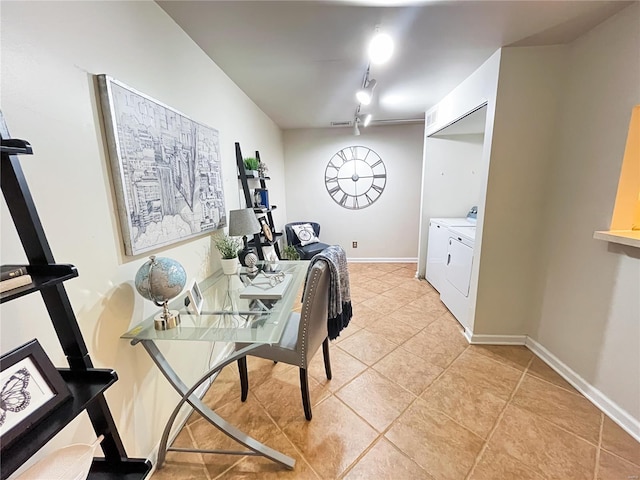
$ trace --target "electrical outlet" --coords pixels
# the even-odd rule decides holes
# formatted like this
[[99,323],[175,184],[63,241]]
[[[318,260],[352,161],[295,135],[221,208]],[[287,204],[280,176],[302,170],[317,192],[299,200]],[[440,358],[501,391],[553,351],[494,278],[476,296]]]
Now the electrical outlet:
[[352,244],[352,248],[356,248],[358,247],[358,243],[357,241],[353,241]]

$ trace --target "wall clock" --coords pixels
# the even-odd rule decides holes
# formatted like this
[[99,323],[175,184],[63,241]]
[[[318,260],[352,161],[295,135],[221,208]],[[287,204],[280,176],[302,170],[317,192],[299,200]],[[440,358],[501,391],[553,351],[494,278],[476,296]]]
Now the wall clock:
[[363,146],[350,146],[340,150],[330,159],[325,170],[325,186],[332,199],[342,207],[355,210],[366,208],[375,202],[381,195],[386,185],[386,168],[381,158],[375,151]]

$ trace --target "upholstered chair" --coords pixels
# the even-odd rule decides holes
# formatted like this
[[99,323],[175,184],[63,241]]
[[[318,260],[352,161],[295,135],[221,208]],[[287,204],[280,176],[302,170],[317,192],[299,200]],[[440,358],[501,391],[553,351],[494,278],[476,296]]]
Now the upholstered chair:
[[[326,262],[322,260],[313,264],[309,270],[301,313],[291,312],[280,342],[274,345],[263,345],[252,351],[249,355],[298,366],[299,370],[302,401],[306,419],[311,421],[312,417],[308,377],[308,365],[321,344],[323,348],[325,371],[328,380],[332,379],[329,351],[329,344],[327,327],[330,272]],[[241,383],[241,401],[246,401],[249,387],[246,357],[237,361],[239,370]],[[248,345],[237,343],[236,351]]]

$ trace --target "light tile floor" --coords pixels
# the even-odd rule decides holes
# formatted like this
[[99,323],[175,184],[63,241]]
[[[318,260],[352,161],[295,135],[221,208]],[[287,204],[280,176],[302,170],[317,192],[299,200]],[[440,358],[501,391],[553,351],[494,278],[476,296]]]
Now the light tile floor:
[[[247,402],[242,404],[236,365],[225,368],[205,397],[205,402],[233,424],[268,445],[298,459],[293,472],[263,458],[169,452],[165,466],[154,474],[152,479],[205,479],[270,478],[323,479],[536,480],[627,480],[640,478],[640,445],[524,346],[470,346],[462,336],[462,328],[439,300],[438,294],[427,282],[414,279],[416,264],[349,264],[354,315],[351,324],[331,346],[333,380],[326,381],[321,352],[314,357],[309,373],[314,420],[306,422],[302,409],[297,368],[249,357],[250,392]],[[240,449],[237,445],[194,413],[174,443],[182,447]]]

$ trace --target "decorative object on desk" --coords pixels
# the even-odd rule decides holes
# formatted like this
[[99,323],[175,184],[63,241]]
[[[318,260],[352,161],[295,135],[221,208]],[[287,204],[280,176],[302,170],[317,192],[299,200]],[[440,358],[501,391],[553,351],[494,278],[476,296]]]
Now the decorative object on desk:
[[255,207],[260,208],[266,209],[270,209],[268,189],[260,188],[256,188],[254,191],[254,195]]
[[126,255],[134,255],[218,229],[226,225],[225,207],[218,130],[194,121],[170,107],[106,75],[97,75],[110,159],[116,192],[119,217]]
[[135,277],[135,285],[139,294],[164,309],[154,317],[154,327],[158,330],[165,330],[173,328],[180,324],[180,318],[178,310],[169,310],[168,302],[180,294],[186,283],[186,273],[181,264],[172,259],[164,257],[157,257],[152,255],[140,268]]
[[32,277],[28,274],[26,274],[0,281],[0,293],[4,293],[4,292],[18,288],[32,283]]
[[275,273],[268,273],[260,272],[239,294],[239,298],[277,300],[282,298],[291,280],[292,275],[281,272]]
[[22,266],[14,265],[0,265],[0,281],[6,280],[27,274],[27,267],[23,265]]
[[187,291],[187,296],[185,299],[185,305],[190,312],[194,314],[201,314],[204,301],[204,299],[196,280],[193,280],[190,287]]
[[265,237],[269,242],[273,242],[274,239],[273,234],[269,225],[266,218],[264,217],[260,217],[259,220],[262,232]]
[[259,167],[260,163],[257,158],[252,157],[248,157],[243,159],[245,169],[247,176],[250,176],[256,178],[259,176]]
[[243,208],[245,209],[231,210],[229,213],[229,236],[236,237],[242,237],[244,249],[238,253],[239,260],[242,265],[246,266],[245,257],[254,250],[248,247],[247,238],[247,234],[252,236],[260,231],[261,227],[252,208]]
[[286,246],[285,246],[282,253],[283,257],[283,259],[288,260],[297,261],[295,260],[300,260],[300,255],[293,245],[288,245]]
[[91,444],[74,444],[56,450],[51,453],[33,465],[15,478],[15,480],[85,480],[89,473],[93,460],[94,455],[105,436],[101,435]]
[[258,263],[258,258],[256,254],[252,252],[251,252],[246,255],[244,260],[245,264],[248,268],[247,272],[251,274],[252,274],[258,271],[258,268],[256,267],[257,261]]
[[4,448],[18,438],[37,423],[42,420],[71,396],[67,385],[46,354],[36,338],[2,356],[0,360],[1,371],[0,376],[1,398],[0,407],[0,440]]
[[237,272],[238,264],[238,254],[242,248],[242,244],[240,239],[230,236],[224,233],[219,233],[213,236],[214,244],[221,254],[221,263],[224,275],[232,275]]

